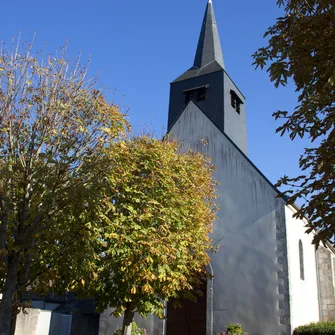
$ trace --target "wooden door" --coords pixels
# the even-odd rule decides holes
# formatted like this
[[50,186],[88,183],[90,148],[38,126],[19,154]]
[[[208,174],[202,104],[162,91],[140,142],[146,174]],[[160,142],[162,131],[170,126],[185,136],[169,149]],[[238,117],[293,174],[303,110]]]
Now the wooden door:
[[206,283],[202,284],[200,289],[203,295],[199,297],[195,303],[191,301],[186,299],[179,300],[179,301],[183,308],[174,308],[172,302],[168,304],[167,313],[167,335],[206,335],[206,313],[207,287]]

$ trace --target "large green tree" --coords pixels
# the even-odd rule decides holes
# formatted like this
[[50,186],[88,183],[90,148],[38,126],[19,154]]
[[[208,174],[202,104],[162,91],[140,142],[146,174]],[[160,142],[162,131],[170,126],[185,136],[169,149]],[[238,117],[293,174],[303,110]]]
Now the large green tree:
[[94,247],[98,242],[90,220],[94,212],[98,189],[93,186],[101,171],[100,166],[104,151],[113,140],[121,135],[127,126],[124,116],[116,106],[107,102],[99,90],[95,89],[95,83],[86,79],[86,69],[77,64],[70,65],[64,55],[59,58],[50,57],[39,61],[36,56],[31,54],[31,45],[21,54],[15,46],[12,51],[7,51],[3,45],[0,50],[0,292],[2,296],[0,303],[0,335],[8,335],[10,331],[11,316],[15,319],[20,293],[28,288],[36,290],[43,289],[49,290],[64,289],[70,279],[80,276],[71,265],[79,259],[84,259],[85,254],[94,257]]
[[303,200],[303,204],[295,215],[299,217],[307,216],[309,220],[309,227],[308,232],[317,231],[313,242],[317,244],[321,241],[329,241],[334,244],[335,226],[335,62],[335,4],[333,0],[278,0],[277,4],[284,7],[285,15],[278,18],[276,23],[268,29],[265,35],[268,39],[268,45],[259,49],[253,56],[257,67],[266,68],[275,86],[284,85],[292,79],[299,94],[297,106],[291,111],[278,111],[274,113],[274,117],[283,121],[276,131],[282,134],[287,133],[293,141],[297,136],[310,138],[310,146],[305,149],[299,160],[302,175],[281,178],[277,185],[286,187],[283,193],[287,198],[289,203],[295,202],[298,198]]
[[192,290],[196,291],[201,281],[206,278],[206,268],[210,259],[208,253],[212,247],[209,235],[215,215],[215,183],[212,178],[213,167],[208,159],[198,153],[190,151],[181,152],[178,143],[155,140],[145,136],[128,140],[115,142],[107,149],[106,158],[104,195],[100,215],[102,231],[100,249],[95,253],[100,256],[94,263],[94,268],[83,264],[83,271],[90,270],[84,278],[85,286],[79,281],[72,282],[74,288],[82,288],[96,298],[97,305],[102,310],[108,307],[114,307],[114,316],[120,316],[124,311],[123,335],[129,335],[135,311],[145,317],[148,313],[154,313],[161,317],[164,316],[164,302],[184,294],[192,297]]

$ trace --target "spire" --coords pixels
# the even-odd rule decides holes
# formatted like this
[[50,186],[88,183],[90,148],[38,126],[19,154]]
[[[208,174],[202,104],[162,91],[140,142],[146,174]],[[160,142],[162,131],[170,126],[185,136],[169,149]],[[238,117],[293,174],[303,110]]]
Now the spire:
[[200,35],[197,49],[194,62],[194,67],[201,68],[205,66],[214,61],[215,61],[224,69],[224,64],[221,46],[214,12],[212,2],[212,0],[208,0],[208,2],[204,18]]

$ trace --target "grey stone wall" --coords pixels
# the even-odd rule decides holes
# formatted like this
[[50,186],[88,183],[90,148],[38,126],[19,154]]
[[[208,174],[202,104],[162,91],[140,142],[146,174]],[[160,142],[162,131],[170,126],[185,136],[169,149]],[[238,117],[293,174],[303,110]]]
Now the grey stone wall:
[[320,297],[319,295],[320,307],[320,316],[322,320],[329,321],[335,321],[335,291],[333,277],[334,265],[334,259],[332,256],[333,254],[330,250],[320,246],[317,251],[316,255],[317,259],[317,263]]
[[279,267],[279,271],[277,272],[278,284],[278,292],[280,296],[278,303],[278,308],[280,312],[279,320],[280,324],[285,326],[286,330],[282,334],[291,334],[291,322],[290,303],[289,280],[288,265],[287,242],[286,224],[285,217],[283,217],[283,211],[277,210],[276,215],[276,223],[277,257],[277,262]]

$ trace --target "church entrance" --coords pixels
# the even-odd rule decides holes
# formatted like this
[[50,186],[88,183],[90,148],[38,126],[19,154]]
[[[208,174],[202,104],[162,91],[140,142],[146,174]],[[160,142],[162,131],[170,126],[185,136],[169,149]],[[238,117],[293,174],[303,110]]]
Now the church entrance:
[[206,282],[201,285],[200,289],[203,295],[198,297],[197,301],[195,302],[185,299],[179,300],[182,307],[180,308],[173,308],[173,301],[168,304],[167,311],[167,335],[206,335],[206,311],[207,289],[207,284]]

